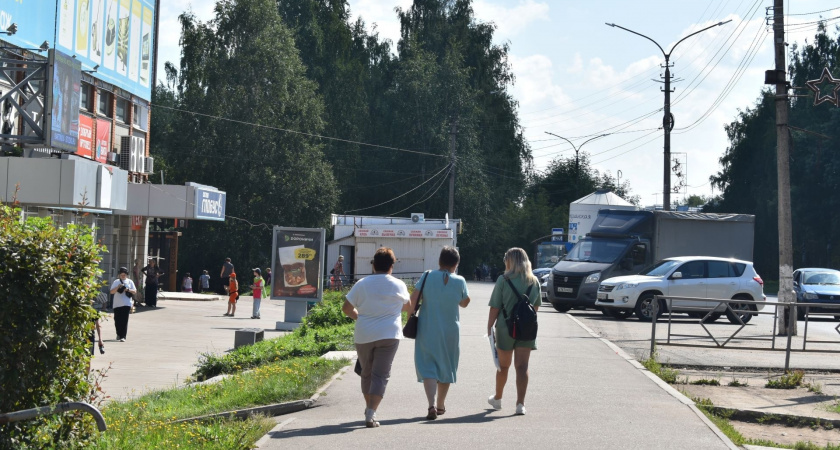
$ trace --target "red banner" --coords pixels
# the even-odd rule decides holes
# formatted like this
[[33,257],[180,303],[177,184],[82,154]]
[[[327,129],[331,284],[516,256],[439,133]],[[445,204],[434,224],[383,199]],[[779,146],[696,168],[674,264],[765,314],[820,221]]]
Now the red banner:
[[110,150],[111,134],[111,123],[109,120],[97,119],[96,140],[96,152],[94,156],[95,160],[102,163],[107,163],[107,154]]
[[78,142],[76,153],[80,156],[93,159],[93,118],[83,115],[79,115]]
[[131,216],[131,230],[137,231],[142,230],[144,217],[142,216]]

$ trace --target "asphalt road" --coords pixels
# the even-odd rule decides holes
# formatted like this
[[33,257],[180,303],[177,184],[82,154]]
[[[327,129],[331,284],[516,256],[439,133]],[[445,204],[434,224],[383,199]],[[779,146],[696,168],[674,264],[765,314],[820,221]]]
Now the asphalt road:
[[351,371],[338,378],[324,393],[314,408],[275,418],[279,425],[264,438],[260,448],[553,448],[598,449],[658,448],[669,449],[733,449],[694,409],[639,369],[608,344],[592,335],[567,315],[555,312],[550,306],[540,310],[539,350],[532,353],[526,416],[513,416],[515,391],[512,374],[506,386],[502,411],[491,410],[485,401],[493,390],[495,373],[485,333],[492,284],[469,282],[472,303],[461,311],[461,356],[457,384],[452,386],[447,401],[447,414],[434,421],[424,420],[427,405],[422,385],[416,379],[413,360],[414,340],[401,341],[385,396],[377,415],[383,426],[368,430],[363,424],[364,405],[357,376]]
[[[723,348],[696,348],[659,345],[658,350],[661,361],[677,365],[689,365],[723,367],[784,368],[787,337],[776,337],[775,347],[781,351],[753,350],[738,350],[734,347],[761,347],[769,350],[772,346],[773,327],[774,323],[773,308],[767,306],[762,310],[770,315],[757,315]],[[625,320],[612,319],[595,310],[571,310],[570,314],[638,359],[645,359],[649,353],[652,324],[648,322],[641,322],[634,316]],[[830,318],[812,318],[808,321],[806,349],[834,350],[840,352],[840,333],[836,328],[840,323]],[[791,352],[790,368],[825,370],[840,370],[840,359],[835,353],[803,352]],[[671,328],[673,334],[699,336],[704,339],[688,337],[672,337],[672,342],[694,344],[714,345],[696,319],[690,319],[686,314],[675,314],[672,319]],[[731,325],[724,315],[715,323],[706,325],[709,331],[718,341],[723,342],[738,329],[739,325]],[[798,321],[798,335],[792,339],[792,349],[802,349],[805,330],[805,321]],[[657,342],[666,340],[668,324],[666,315],[657,322]],[[776,303],[776,296],[768,296],[768,303]],[[818,340],[832,343],[814,343]]]

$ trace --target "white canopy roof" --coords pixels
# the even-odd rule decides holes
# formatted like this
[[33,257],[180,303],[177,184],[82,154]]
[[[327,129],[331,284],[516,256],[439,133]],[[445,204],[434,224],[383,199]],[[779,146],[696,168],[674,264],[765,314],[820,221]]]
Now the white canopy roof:
[[607,190],[598,190],[590,194],[571,203],[574,204],[601,205],[622,206],[635,206],[612,192]]

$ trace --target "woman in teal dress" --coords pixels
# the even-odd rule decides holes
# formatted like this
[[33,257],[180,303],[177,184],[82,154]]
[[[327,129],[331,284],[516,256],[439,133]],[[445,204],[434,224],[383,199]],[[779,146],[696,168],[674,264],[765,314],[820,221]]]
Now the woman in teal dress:
[[520,248],[510,248],[504,256],[505,273],[497,279],[489,304],[490,308],[487,330],[489,336],[495,323],[495,333],[500,369],[496,374],[495,394],[488,398],[489,404],[496,410],[501,409],[501,399],[508,376],[509,367],[513,364],[516,374],[516,388],[517,394],[516,415],[525,415],[524,403],[529,379],[528,367],[531,350],[536,350],[536,340],[514,340],[509,334],[506,322],[501,314],[502,307],[509,316],[518,300],[517,296],[506,280],[509,279],[519,293],[527,296],[535,311],[541,306],[539,281],[532,273],[531,264],[525,251]]
[[427,419],[433,420],[446,412],[445,401],[451,382],[455,384],[459,360],[460,340],[459,307],[466,308],[470,301],[465,278],[454,274],[461,258],[456,248],[447,246],[442,249],[439,258],[439,270],[426,272],[417,283],[411,298],[412,304],[417,303],[421,285],[423,285],[422,299],[419,314],[417,335],[415,343],[415,364],[418,381],[423,383],[428,401]]

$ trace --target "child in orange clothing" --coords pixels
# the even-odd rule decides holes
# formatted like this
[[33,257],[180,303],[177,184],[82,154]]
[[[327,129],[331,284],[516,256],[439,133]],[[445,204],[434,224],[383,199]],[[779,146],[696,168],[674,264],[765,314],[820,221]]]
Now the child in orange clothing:
[[236,302],[239,296],[238,291],[238,284],[235,273],[230,273],[229,290],[229,300],[227,312],[223,315],[233,317],[235,313],[236,307]]

